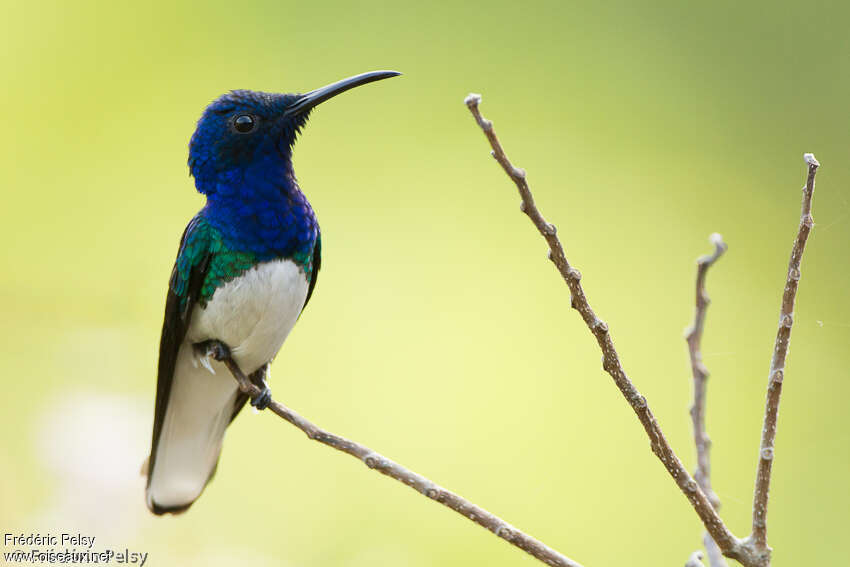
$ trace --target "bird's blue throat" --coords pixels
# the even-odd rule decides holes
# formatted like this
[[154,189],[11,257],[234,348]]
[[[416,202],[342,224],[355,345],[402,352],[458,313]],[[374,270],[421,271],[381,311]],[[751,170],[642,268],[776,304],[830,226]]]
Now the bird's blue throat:
[[274,156],[255,162],[247,167],[234,168],[222,173],[208,186],[202,186],[207,180],[197,180],[198,190],[207,195],[207,204],[200,214],[210,225],[220,233],[226,247],[231,250],[253,254],[258,262],[287,258],[302,264],[309,259],[318,235],[318,224],[312,208],[297,184],[290,161]]

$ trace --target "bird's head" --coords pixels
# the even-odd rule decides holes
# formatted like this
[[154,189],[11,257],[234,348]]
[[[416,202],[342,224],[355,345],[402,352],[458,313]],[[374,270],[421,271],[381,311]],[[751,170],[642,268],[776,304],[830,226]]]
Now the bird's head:
[[399,75],[396,71],[375,71],[350,77],[304,94],[276,94],[243,90],[231,91],[212,102],[205,110],[190,141],[189,160],[190,175],[194,175],[199,192],[208,193],[218,180],[242,170],[255,163],[279,163],[285,166],[290,165],[292,147],[298,134],[315,106],[341,93],[358,86]]

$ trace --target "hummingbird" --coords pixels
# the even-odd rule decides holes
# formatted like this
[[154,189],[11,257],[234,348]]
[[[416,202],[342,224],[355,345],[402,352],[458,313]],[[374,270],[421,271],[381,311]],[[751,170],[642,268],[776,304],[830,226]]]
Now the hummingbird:
[[321,237],[316,215],[297,182],[291,161],[294,143],[316,105],[355,87],[401,74],[394,71],[374,71],[353,76],[303,94],[276,94],[236,89],[207,105],[190,140],[188,166],[198,192],[206,196],[206,204],[186,226],[169,282],[160,345],[151,451],[147,461],[146,505],[156,515],[186,511],[210,482],[219,461],[225,430],[249,399],[221,361],[229,357],[263,393],[251,400],[252,406],[263,410],[272,399],[267,381],[270,365],[313,294],[321,264]]

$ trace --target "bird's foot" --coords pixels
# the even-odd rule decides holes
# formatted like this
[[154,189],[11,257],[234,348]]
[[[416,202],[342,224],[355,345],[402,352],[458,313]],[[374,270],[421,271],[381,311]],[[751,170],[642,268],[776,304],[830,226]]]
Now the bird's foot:
[[207,355],[218,361],[222,361],[231,357],[231,353],[230,349],[227,345],[220,341],[212,339],[195,345],[196,348],[200,346],[204,348]]
[[220,362],[225,360],[231,358],[230,348],[225,344],[220,341],[211,339],[203,342],[193,344],[193,348],[195,356],[195,360],[207,369],[210,373],[215,374],[215,370],[210,363],[210,358]]
[[257,409],[260,410],[266,409],[272,401],[272,396],[270,388],[264,383],[260,394],[252,399],[251,400],[251,405]]
[[251,399],[251,405],[258,410],[262,410],[268,407],[272,399],[271,391],[267,383],[266,379],[268,371],[268,365],[264,365],[250,376],[250,379],[253,384],[261,390],[261,393]]

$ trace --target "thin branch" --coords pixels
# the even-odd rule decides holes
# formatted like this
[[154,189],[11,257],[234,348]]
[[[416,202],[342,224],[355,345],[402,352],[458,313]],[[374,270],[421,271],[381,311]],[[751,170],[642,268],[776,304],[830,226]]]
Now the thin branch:
[[767,544],[767,513],[769,493],[779,406],[785,367],[785,361],[790,341],[795,300],[801,274],[800,267],[808,236],[814,224],[811,212],[816,173],[820,164],[810,152],[803,156],[808,168],[807,181],[803,189],[801,217],[798,233],[792,248],[782,301],[777,334],[770,369],[765,411],[754,496],[752,531],[751,540],[756,550],[762,552],[769,558],[770,549]]
[[[701,344],[707,308],[711,300],[705,291],[705,282],[708,270],[728,248],[720,234],[714,233],[709,239],[716,248],[712,254],[699,257],[697,263],[695,313],[693,322],[685,334],[690,357],[693,380],[693,403],[689,412],[692,418],[693,432],[697,455],[697,466],[693,476],[716,510],[720,505],[719,498],[712,488],[710,478],[710,453],[711,441],[706,432],[705,424],[706,382],[709,374],[702,361]],[[727,567],[718,546],[707,532],[703,539],[706,547],[708,563],[712,567]]]
[[725,555],[745,562],[748,551],[724,524],[704,492],[690,475],[670,446],[648,405],[646,399],[634,386],[624,371],[610,335],[608,325],[598,318],[590,306],[582,288],[580,272],[571,266],[567,260],[561,243],[556,234],[556,227],[546,221],[536,206],[527,182],[525,171],[512,165],[505,153],[493,129],[492,122],[482,117],[478,107],[482,96],[471,94],[464,100],[475,120],[486,136],[492,148],[492,155],[515,184],[521,197],[521,209],[531,220],[549,246],[549,256],[569,288],[572,296],[571,304],[580,314],[588,328],[596,339],[603,354],[603,369],[613,378],[614,382],[634,411],[649,437],[652,450],[662,463],[692,506],[713,538],[718,544]]
[[[367,467],[405,484],[420,493],[455,511],[492,532],[496,535],[548,565],[562,567],[582,567],[580,564],[568,558],[487,511],[420,475],[360,444],[323,430],[296,412],[278,402],[272,400],[267,408],[305,433],[308,438],[350,455],[365,463]],[[249,380],[230,356],[221,359],[239,384],[239,389],[253,398],[261,395],[261,390]]]

